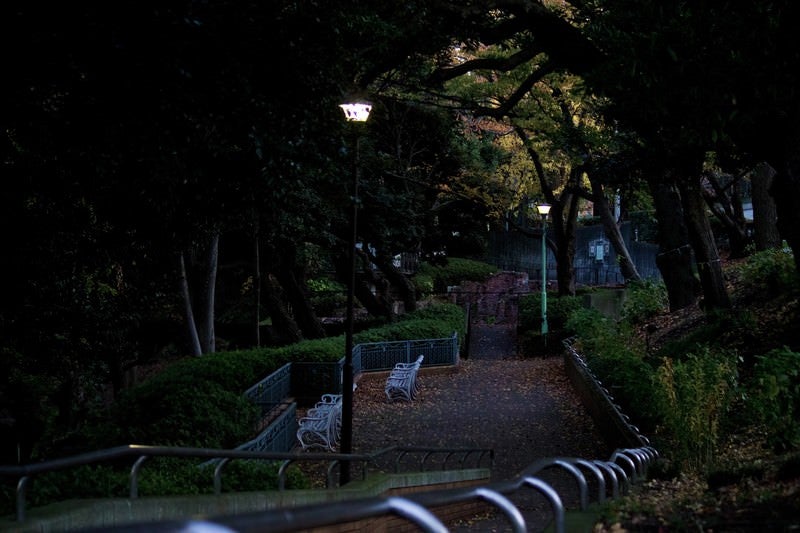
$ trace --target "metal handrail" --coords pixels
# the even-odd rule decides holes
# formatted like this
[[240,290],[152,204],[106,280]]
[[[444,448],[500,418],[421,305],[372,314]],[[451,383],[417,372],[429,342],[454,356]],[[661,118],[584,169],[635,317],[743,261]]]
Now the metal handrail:
[[[489,454],[491,467],[495,455],[492,449],[478,448],[391,447],[368,454],[313,453],[271,452],[138,445],[134,444],[85,453],[74,456],[25,465],[0,466],[0,476],[18,478],[16,493],[16,520],[23,523],[26,513],[26,495],[31,479],[36,475],[80,466],[131,457],[136,458],[130,470],[129,498],[134,499],[139,497],[138,482],[140,470],[149,457],[175,457],[209,459],[219,459],[214,469],[213,478],[214,494],[221,494],[221,478],[224,467],[235,459],[254,459],[282,461],[278,474],[278,490],[285,490],[287,468],[292,463],[303,461],[317,461],[329,463],[326,486],[333,488],[331,471],[343,461],[361,463],[362,478],[366,478],[369,466],[375,464],[381,458],[395,452],[400,457],[410,453],[424,453],[428,455],[443,455],[464,454],[459,462],[460,469],[465,465],[468,457],[473,454],[479,454],[476,463],[479,467],[485,456]],[[424,461],[419,467],[426,472],[427,466]],[[399,468],[399,462],[395,460],[395,469]]]
[[566,460],[562,458],[549,458],[537,461],[528,467],[523,472],[523,476],[531,476],[538,473],[543,470],[552,467],[560,467],[564,469],[573,476],[578,484],[580,497],[580,506],[582,510],[588,509],[588,485],[586,480],[581,471],[575,466],[571,460]]
[[[36,475],[75,467],[131,457],[136,458],[130,472],[130,498],[134,499],[138,498],[138,477],[143,463],[150,457],[172,457],[218,459],[224,459],[214,470],[214,483],[215,489],[221,485],[222,468],[232,459],[255,459],[281,461],[289,460],[296,461],[344,461],[369,463],[373,456],[362,454],[311,453],[265,452],[203,448],[190,448],[140,445],[133,444],[85,453],[74,456],[25,465],[0,465],[0,476],[18,478],[16,493],[16,517],[19,522],[25,521],[27,489],[32,478]],[[285,480],[279,481],[279,486],[285,487]]]
[[[427,508],[480,498],[499,508],[509,520],[514,531],[524,531],[524,523],[518,509],[505,497],[528,487],[534,488],[548,500],[552,508],[555,532],[559,533],[565,530],[564,505],[557,491],[533,474],[550,467],[560,467],[573,476],[579,485],[581,508],[587,508],[589,496],[587,481],[579,466],[593,473],[598,483],[597,500],[603,502],[610,486],[612,498],[626,492],[632,482],[646,474],[647,467],[659,457],[657,450],[649,445],[649,441],[616,410],[617,415],[641,440],[644,446],[616,449],[607,461],[557,457],[534,462],[515,480],[493,483],[478,487],[422,492],[408,495],[404,498],[372,498],[350,501],[345,505],[335,502],[221,518],[208,524],[227,525],[236,528],[276,531],[294,531],[342,523],[393,513],[413,522],[426,531],[445,531],[444,526]],[[361,461],[366,477],[366,470],[390,454],[395,453],[394,469],[398,469],[402,458],[417,453],[422,455],[419,468],[426,469],[430,458],[443,456],[442,469],[453,456],[460,455],[459,465],[462,469],[472,455],[478,454],[476,464],[480,466],[487,454],[493,467],[494,450],[477,448],[447,449],[424,447],[389,447],[368,455],[263,453],[236,451],[148,447],[132,445],[49,462],[24,467],[0,467],[0,475],[16,475],[20,477],[18,493],[18,512],[21,501],[24,518],[24,490],[33,474],[80,465],[80,458],[91,457],[109,459],[130,455],[139,456],[133,471],[141,466],[145,456],[160,455],[155,451],[168,451],[164,455],[183,455],[199,457],[225,457],[227,461],[234,458],[255,458],[284,459],[281,470],[284,474],[289,463],[295,460],[325,460],[330,462],[328,474],[342,461]],[[586,371],[587,376],[613,407],[613,399],[608,391],[603,389],[577,352],[570,348],[570,353]],[[151,531],[177,531],[164,522],[152,525]]]
[[394,473],[400,472],[400,465],[403,458],[411,454],[424,454],[419,465],[420,471],[428,471],[427,463],[430,457],[444,455],[444,459],[441,464],[437,463],[440,469],[445,470],[448,461],[454,454],[463,454],[458,463],[458,468],[463,469],[469,457],[474,454],[478,455],[477,459],[474,459],[476,467],[480,467],[484,459],[488,454],[489,460],[489,464],[488,468],[492,468],[494,464],[494,450],[489,448],[446,448],[414,446],[392,446],[372,453],[373,463],[377,463],[380,458],[392,453],[398,453],[394,461]]

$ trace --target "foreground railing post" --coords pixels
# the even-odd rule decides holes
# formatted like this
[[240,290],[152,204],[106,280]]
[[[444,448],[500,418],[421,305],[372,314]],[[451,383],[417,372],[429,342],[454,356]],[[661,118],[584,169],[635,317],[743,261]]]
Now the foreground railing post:
[[136,460],[131,469],[130,478],[130,499],[138,499],[138,476],[141,466],[148,457],[149,456],[141,456]]
[[554,516],[554,529],[556,533],[564,533],[565,529],[565,511],[563,503],[557,492],[547,483],[538,478],[529,476],[522,479],[523,484],[528,485],[534,488],[544,495],[550,502]]
[[226,464],[230,461],[230,458],[222,458],[214,469],[213,479],[214,493],[216,495],[220,495],[222,491],[222,470]]
[[30,480],[30,476],[23,476],[18,482],[16,492],[16,514],[18,522],[24,522],[26,518],[26,514],[25,510],[26,504],[26,493]]

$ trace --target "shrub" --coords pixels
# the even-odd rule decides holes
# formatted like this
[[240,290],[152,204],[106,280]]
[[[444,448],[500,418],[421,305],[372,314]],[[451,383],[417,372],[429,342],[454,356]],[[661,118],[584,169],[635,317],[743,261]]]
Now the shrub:
[[643,281],[633,282],[628,285],[624,302],[622,308],[622,318],[632,324],[639,324],[660,313],[668,308],[668,301],[666,289],[663,281],[655,282],[651,280],[641,280]]
[[[234,448],[252,437],[258,409],[242,395],[248,387],[289,361],[337,361],[343,356],[344,340],[342,336],[305,341],[284,347],[223,352],[183,360],[171,366],[149,380],[124,392],[113,406],[109,415],[86,426],[76,438],[86,449],[106,448],[130,443],[217,448]],[[404,316],[397,322],[356,334],[356,343],[383,341],[449,337],[455,330],[463,341],[466,326],[463,308],[452,304],[442,304],[424,308]],[[127,485],[127,473],[104,467],[86,467],[37,477],[38,492],[32,501],[34,505],[76,497],[124,495]],[[166,468],[155,468],[149,461],[140,482],[143,494],[194,494],[208,491],[211,484],[197,468],[183,461],[171,463],[163,458],[152,463],[173,466]],[[225,468],[224,486],[236,490],[257,490],[276,479],[273,466],[251,461],[237,461]],[[0,489],[0,504],[9,507],[14,487],[3,485]],[[290,486],[300,487],[305,483],[303,476],[294,471],[287,481]]]
[[605,353],[601,355],[593,354],[587,357],[587,362],[596,376],[611,393],[623,412],[632,418],[642,431],[648,433],[654,430],[660,419],[658,411],[651,400],[654,376],[654,369],[637,354],[630,350],[624,350],[619,352]]
[[110,446],[133,443],[143,444],[204,447],[215,448],[232,448],[248,440],[252,435],[257,417],[257,407],[244,397],[241,390],[227,390],[217,383],[193,378],[187,366],[187,373],[168,383],[161,380],[146,383],[129,391],[114,407],[113,422],[105,426],[106,434],[115,438],[112,442],[108,439],[102,446]]
[[787,245],[780,249],[771,249],[755,253],[739,268],[738,273],[745,288],[750,294],[778,295],[787,291],[798,290],[798,279],[792,251]]
[[318,316],[326,316],[333,315],[337,309],[343,307],[346,303],[346,287],[337,281],[324,278],[308,280],[307,284],[311,294],[311,303]]
[[[131,443],[222,448],[234,447],[250,439],[257,415],[255,407],[242,395],[246,389],[287,362],[294,361],[318,362],[337,361],[344,355],[344,337],[340,336],[303,341],[289,346],[215,353],[198,358],[189,358],[173,365],[149,380],[125,392],[115,404],[111,415],[84,429],[81,440],[88,448],[101,448]],[[463,309],[453,304],[442,304],[425,308],[406,315],[398,322],[360,332],[354,337],[356,343],[427,338],[445,338],[457,331],[462,341],[466,326]]]
[[621,332],[627,325],[615,321],[595,309],[587,308],[581,308],[571,313],[565,325],[566,334],[579,336],[578,341],[581,351],[592,356],[611,356],[632,350],[629,344],[634,340],[631,335]]
[[738,309],[736,311],[724,310],[717,310],[706,315],[706,323],[697,326],[679,338],[667,342],[658,352],[659,359],[665,357],[676,359],[680,359],[693,352],[699,346],[714,344],[726,346],[730,348],[737,348],[743,345],[752,344],[758,337],[759,326],[752,312]]
[[618,323],[594,309],[583,308],[573,312],[567,322],[566,330],[579,336],[575,347],[585,356],[590,367],[596,376],[613,395],[625,413],[635,419],[642,430],[647,431],[654,427],[659,417],[651,401],[654,370],[643,358],[644,350],[630,330],[629,325],[623,322]]
[[757,419],[764,423],[768,432],[768,442],[775,448],[779,450],[793,449],[800,446],[800,388],[800,354],[785,347],[770,352],[757,358],[752,381],[748,389],[749,404]]
[[720,426],[734,398],[737,385],[736,355],[727,350],[713,350],[707,346],[702,346],[682,360],[664,359],[657,372],[657,385],[654,389],[660,413],[673,445],[672,456],[695,467],[710,465],[720,436]]
[[419,297],[424,297],[435,293],[434,289],[435,285],[434,273],[423,264],[419,271],[415,274],[411,280]]
[[458,285],[465,281],[484,281],[498,271],[497,267],[478,261],[460,258],[448,258],[446,264],[440,266],[427,263],[421,264],[418,272],[415,276],[415,285],[426,294],[433,292],[444,293],[448,286]]
[[[47,473],[35,477],[27,496],[27,506],[38,507],[55,502],[79,498],[127,498],[130,488],[130,471],[127,467],[99,464],[81,466],[66,470]],[[154,458],[147,459],[141,469],[138,480],[139,495],[144,496],[158,496],[212,494],[215,464],[198,466],[198,460],[173,458]],[[278,470],[281,463],[253,460],[236,460],[225,466],[222,475],[222,492],[276,490],[278,486]],[[287,473],[287,488],[300,489],[311,487],[308,479],[296,468],[290,468]],[[2,514],[13,512],[10,495],[3,503]]]
[[[583,298],[579,296],[560,296],[548,298],[547,305],[548,326],[551,331],[560,330],[564,328],[570,316],[576,311],[583,308]],[[519,297],[519,331],[524,332],[530,330],[539,331],[539,326],[541,322],[541,293],[533,293]]]

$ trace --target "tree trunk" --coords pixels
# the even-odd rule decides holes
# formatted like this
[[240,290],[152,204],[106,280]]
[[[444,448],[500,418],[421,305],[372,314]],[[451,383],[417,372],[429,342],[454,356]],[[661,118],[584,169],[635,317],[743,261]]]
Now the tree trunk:
[[255,346],[260,348],[261,344],[261,296],[262,284],[261,271],[260,248],[258,222],[256,219],[256,229],[254,233],[254,261],[253,274],[254,280],[253,284],[254,298],[255,329],[254,334]]
[[693,250],[702,289],[706,312],[715,309],[727,309],[732,306],[725,286],[720,257],[706,211],[706,205],[702,195],[699,178],[687,178],[680,182],[681,198],[689,237]]
[[273,326],[281,344],[291,344],[302,340],[302,332],[286,308],[282,299],[280,286],[276,279],[270,275],[266,280],[263,287],[265,296],[264,300],[272,321]]
[[777,224],[777,210],[775,201],[770,193],[775,174],[775,170],[768,163],[759,163],[751,174],[754,240],[757,251],[761,251],[780,247],[782,243]]
[[641,277],[631,257],[610,207],[603,188],[602,184],[590,179],[592,189],[595,212],[599,214],[606,235],[609,239],[617,255],[621,273],[626,281],[640,281]]
[[204,296],[203,301],[204,305],[202,310],[203,314],[202,327],[199,332],[203,353],[215,353],[215,302],[217,271],[219,254],[219,232],[215,231],[210,240],[209,246],[204,251],[205,253],[203,287]]
[[282,238],[279,242],[280,250],[273,250],[273,255],[276,259],[274,263],[273,273],[282,286],[286,298],[290,304],[295,321],[303,333],[304,338],[313,339],[326,337],[326,333],[309,300],[308,294],[300,282],[295,272],[301,270],[297,262],[297,256],[295,244],[288,240]]
[[[554,204],[551,210],[551,229],[548,233],[555,244],[556,272],[559,296],[574,295],[576,290],[574,263],[578,202],[579,198],[573,194],[564,192],[561,196],[560,201]],[[566,215],[564,212],[566,206]]]
[[700,191],[707,206],[722,224],[725,229],[729,239],[730,257],[735,258],[744,257],[747,238],[745,223],[741,202],[741,195],[739,191],[738,180],[734,181],[726,191],[715,174],[708,173],[704,178],[711,187],[710,191],[708,187],[700,187]]
[[648,181],[654,203],[658,224],[659,244],[660,248],[656,261],[666,287],[671,312],[693,305],[697,298],[699,287],[692,270],[692,256],[679,193],[676,188],[667,181],[653,179]]
[[325,331],[320,321],[316,315],[305,291],[300,285],[293,271],[281,268],[282,269],[275,273],[284,290],[286,296],[291,306],[295,320],[303,333],[304,337],[310,339],[322,338],[326,336]]
[[[534,149],[526,132],[521,127],[515,127],[515,131],[523,143],[530,158],[533,163],[539,181],[543,196],[552,207],[550,213],[550,229],[551,240],[556,244],[553,248],[556,259],[557,282],[559,295],[574,295],[576,288],[574,265],[575,245],[575,234],[577,222],[577,214],[578,200],[577,196],[569,192],[569,186],[557,199],[553,188],[548,182],[545,171],[538,153]],[[582,173],[574,168],[570,175],[569,181],[573,182],[579,179]]]
[[795,147],[792,152],[781,165],[777,167],[772,186],[772,195],[775,200],[778,215],[777,224],[781,236],[788,244],[794,252],[794,259],[796,268],[800,273],[800,147]]
[[413,312],[416,308],[416,290],[414,285],[404,274],[394,267],[392,257],[380,253],[373,257],[370,256],[371,260],[381,271],[392,286],[400,293],[404,306],[404,312]]
[[[392,314],[391,305],[384,300],[379,299],[372,291],[367,280],[373,278],[374,274],[369,270],[369,266],[362,266],[361,271],[356,270],[356,280],[354,286],[354,295],[371,316],[391,318]],[[337,273],[337,277],[340,281],[349,279],[350,263],[347,254],[341,254],[334,259],[334,265]],[[362,260],[357,262],[363,265],[363,253],[356,253]]]
[[182,251],[179,255],[180,265],[180,290],[184,304],[185,323],[187,330],[191,354],[198,357],[203,354],[195,321],[188,278],[185,257],[185,255]]
[[[215,299],[219,242],[219,233],[215,232],[210,237],[208,245],[197,251],[202,257],[203,261],[190,261],[188,267],[185,253],[180,253],[180,289],[184,302],[184,308],[191,353],[196,356],[215,352]],[[201,280],[199,286],[192,287],[189,275],[190,267],[199,262],[199,268],[195,268],[196,278]],[[193,294],[200,297],[193,298]]]

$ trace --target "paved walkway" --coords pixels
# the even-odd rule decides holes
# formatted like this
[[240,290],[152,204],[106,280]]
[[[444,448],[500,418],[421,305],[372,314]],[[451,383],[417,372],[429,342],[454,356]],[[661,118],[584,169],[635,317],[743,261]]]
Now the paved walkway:
[[[492,476],[494,481],[514,478],[526,467],[539,458],[563,456],[593,459],[606,458],[606,448],[565,375],[562,358],[518,358],[514,346],[513,331],[504,326],[473,328],[470,357],[450,373],[422,373],[419,378],[420,390],[414,403],[387,403],[383,390],[384,379],[367,374],[360,382],[354,398],[354,452],[367,452],[390,446],[486,447],[495,449],[495,465]],[[457,530],[480,531],[502,531],[506,520],[493,518],[459,526]],[[533,507],[541,508],[541,501]]]

